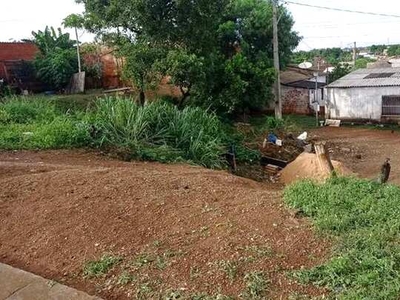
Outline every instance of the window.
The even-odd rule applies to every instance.
[[[400,95],[395,95],[391,96],[383,96],[382,99],[382,116],[385,117],[396,116],[400,117]]]

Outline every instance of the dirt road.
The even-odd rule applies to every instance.
[[[316,135],[320,139],[328,141],[329,146],[332,151],[332,159],[340,161],[346,166],[359,175],[364,178],[377,178],[380,171],[380,168],[386,158],[390,158],[392,167],[390,182],[396,184],[400,184],[400,132],[398,131],[371,129],[345,127],[337,128],[328,127],[312,131],[312,135]]]
[[[80,151],[52,151],[48,152],[0,152],[0,262],[6,263],[108,299],[156,299],[174,291],[190,296],[201,293],[213,294],[220,293],[237,297],[246,289],[245,276],[252,271],[263,271],[267,281],[267,297],[273,299],[285,299],[294,294],[320,294],[321,292],[309,287],[300,286],[288,279],[286,272],[318,264],[325,257],[329,247],[316,237],[306,221],[297,219],[282,204],[280,187],[258,183],[222,172],[184,165],[164,165],[152,163],[126,163],[113,160],[97,154]],[[95,278],[83,278],[82,270],[86,261],[99,259],[105,252],[124,259],[106,275]]]

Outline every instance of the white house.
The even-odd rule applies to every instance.
[[[332,119],[351,120],[371,120],[378,121],[395,120],[400,119],[400,68],[382,68],[378,69],[359,69],[330,84],[325,88],[326,98],[326,108],[327,117]]]

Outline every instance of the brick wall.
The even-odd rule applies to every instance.
[[[309,90],[307,89],[282,86],[282,108],[283,114],[311,114],[312,110],[309,104]]]
[[[7,71],[7,67],[6,66],[15,61],[16,64],[20,64],[20,61],[32,61],[39,50],[33,43],[22,43],[18,42],[14,43],[4,43],[0,42],[0,78],[4,78],[8,79],[9,75]]]
[[[9,60],[21,60],[32,61],[34,58],[37,52],[39,51],[35,44],[31,43],[1,43],[0,41],[0,61]]]

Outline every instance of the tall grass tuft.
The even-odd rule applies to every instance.
[[[224,149],[222,140],[224,135],[220,122],[216,116],[201,109],[188,107],[183,110],[179,110],[173,105],[163,102],[153,102],[142,107],[129,99],[109,97],[97,101],[97,124],[100,133],[99,138],[100,145],[128,149],[133,157],[141,159],[161,161],[163,162],[184,160],[212,168],[218,168],[222,166],[223,162],[221,155]]]

